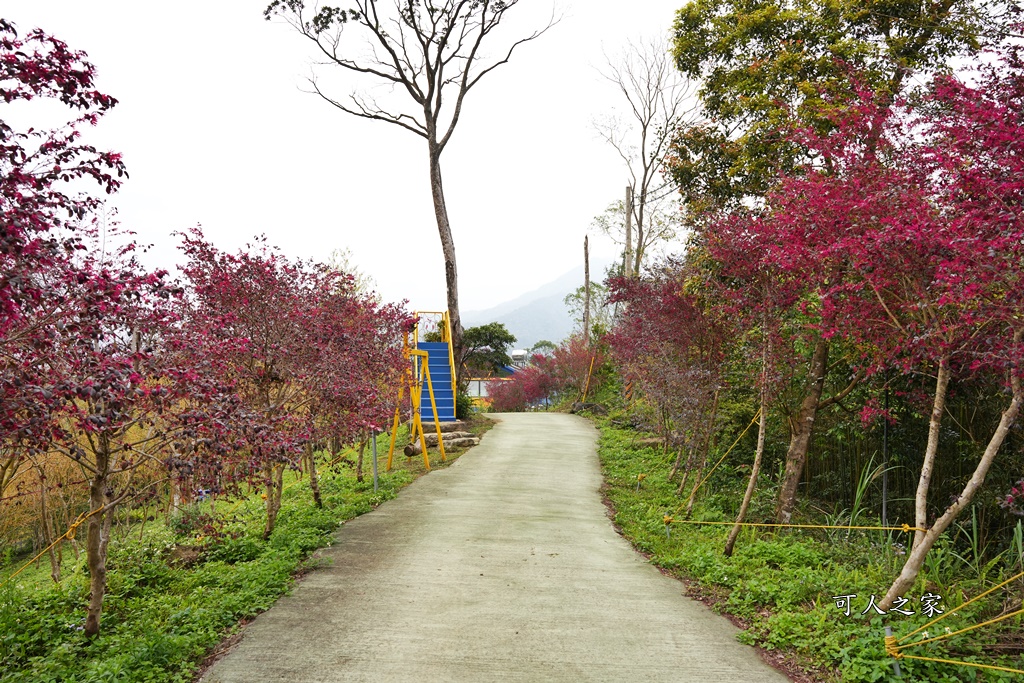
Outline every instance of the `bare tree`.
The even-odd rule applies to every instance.
[[[555,24],[554,15],[546,26],[516,40],[498,53],[499,57],[487,61],[480,48],[519,0],[394,0],[387,2],[372,0],[353,0],[356,9],[343,9],[315,4],[308,6],[301,0],[274,0],[263,13],[267,19],[278,15],[314,44],[326,61],[321,65],[333,65],[404,94],[401,105],[386,108],[366,93],[352,92],[347,99],[335,98],[320,88],[315,75],[309,80],[315,92],[326,101],[349,115],[394,124],[424,139],[427,143],[431,192],[445,265],[448,307],[450,312],[455,356],[460,358],[462,342],[455,249],[444,196],[440,158],[458,123],[466,95],[486,75],[509,60],[516,47],[539,37]],[[365,42],[362,54],[344,40],[346,29],[357,30]]]
[[[624,269],[627,275],[639,273],[647,249],[658,240],[674,238],[680,218],[680,206],[673,196],[675,188],[662,174],[667,153],[675,132],[680,126],[695,123],[698,111],[691,84],[671,65],[668,44],[658,38],[628,43],[623,55],[617,59],[607,58],[607,70],[601,74],[620,90],[628,105],[626,120],[613,116],[593,122],[598,134],[615,149],[628,168],[633,197],[631,218],[636,230],[636,240],[622,239],[624,243],[634,242],[636,246],[631,263]],[[626,222],[606,221],[602,226],[598,218],[598,225],[614,237]],[[626,210],[626,201],[617,203],[620,213]]]

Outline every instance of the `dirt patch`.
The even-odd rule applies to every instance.
[[[168,553],[167,564],[173,567],[184,568],[191,567],[198,563],[202,556],[204,551],[201,547],[186,545],[177,545]]]

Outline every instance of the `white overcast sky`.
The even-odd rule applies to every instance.
[[[304,90],[314,56],[310,44],[284,23],[264,21],[261,13],[269,0],[180,0],[166,4],[133,0],[4,0],[0,13],[23,33],[37,26],[85,52],[98,69],[98,89],[120,100],[91,136],[102,147],[122,152],[131,177],[112,200],[123,226],[154,247],[145,260],[169,269],[180,260],[171,233],[201,223],[208,238],[221,248],[235,250],[260,233],[290,256],[325,259],[334,248],[350,248],[357,266],[374,278],[385,300],[409,299],[411,307],[427,310],[445,307],[443,264],[429,190],[425,142],[413,134],[384,123],[353,119]],[[582,262],[582,242],[593,217],[624,193],[627,174],[615,151],[597,137],[590,121],[622,107],[621,94],[596,71],[630,39],[667,33],[682,0],[644,0],[625,4],[608,0],[554,0],[562,19],[547,35],[518,49],[510,62],[486,77],[467,97],[463,116],[441,162],[458,260],[462,309],[485,309],[553,279]],[[553,0],[524,0],[508,14],[506,39],[547,21]],[[611,259],[617,248],[591,230],[592,258]]]

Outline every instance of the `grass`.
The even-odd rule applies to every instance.
[[[421,459],[396,455],[397,470],[385,474],[386,440],[380,454],[380,490],[374,493],[369,455],[367,451],[364,482],[357,482],[352,468],[343,464],[322,470],[320,480],[324,508],[314,507],[307,482],[295,479],[285,492],[276,528],[267,542],[261,539],[264,520],[262,502],[257,492],[240,503],[201,504],[182,512],[167,524],[157,520],[111,543],[108,563],[110,572],[100,637],[90,641],[81,634],[89,582],[83,559],[68,562],[61,586],[50,583],[46,561],[0,589],[0,681],[7,683],[193,682],[202,660],[224,639],[290,589],[297,575],[315,565],[312,551],[330,544],[338,525],[383,503],[425,472]],[[431,458],[435,469],[451,463],[465,450],[452,450],[446,464]],[[473,431],[481,434],[494,423],[483,418],[474,424]],[[0,570],[0,576],[10,575],[17,563]],[[211,518],[216,534],[209,534]]]
[[[903,659],[903,679],[897,679],[883,645],[884,625],[891,626],[898,637],[929,621],[920,610],[920,598],[929,591],[943,596],[942,608],[950,609],[1020,570],[1007,563],[980,576],[960,561],[946,540],[933,553],[934,558],[907,596],[915,616],[890,615],[873,618],[862,614],[872,593],[881,599],[905,559],[895,541],[908,541],[888,532],[771,531],[747,527],[742,531],[732,559],[722,553],[729,526],[708,526],[673,523],[667,535],[663,516],[682,518],[686,502],[675,495],[675,484],[666,480],[672,455],[637,443],[639,435],[604,423],[599,450],[606,483],[605,493],[614,511],[614,521],[628,540],[663,570],[689,582],[690,592],[743,625],[742,642],[783,653],[793,670],[804,670],[805,680],[852,682],[902,680],[946,682],[985,680],[1023,680],[1021,675]],[[998,624],[911,650],[907,654],[993,664],[1024,670],[1024,656],[1001,656],[992,643],[1013,643],[1022,628],[1019,616]],[[745,481],[740,473],[725,468],[708,483],[691,519],[701,521],[733,521]],[[1020,607],[1020,584],[1009,592],[1001,591],[953,614],[930,630],[932,636],[970,626]],[[774,492],[766,476],[747,516],[750,522],[773,522]],[[838,608],[833,596],[854,595],[850,617]],[[803,519],[799,522],[821,523],[825,520]],[[638,489],[638,474],[646,474]],[[862,518],[860,524],[878,524]]]

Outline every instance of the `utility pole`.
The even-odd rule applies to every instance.
[[[628,278],[632,276],[632,210],[633,196],[632,187],[627,184],[625,199],[625,249],[623,275]]]
[[[584,244],[585,278],[584,307],[583,332],[585,345],[589,346],[590,336],[590,308],[591,296],[590,279],[589,256],[589,237],[585,235]]]

